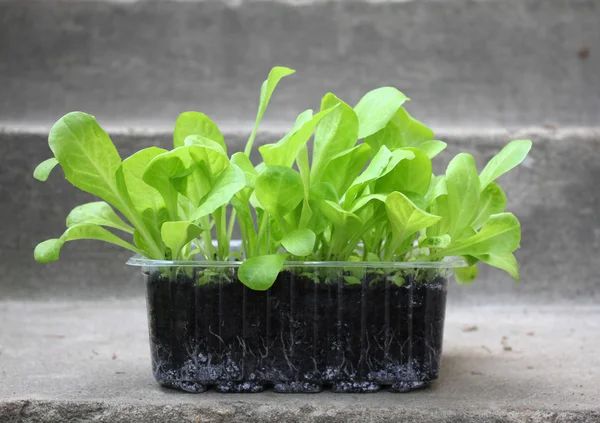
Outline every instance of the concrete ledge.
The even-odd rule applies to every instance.
[[[154,122],[172,122],[182,110],[201,110],[216,118],[254,119],[260,87],[270,67],[278,64],[297,68],[298,74],[286,80],[276,94],[267,119],[293,119],[300,110],[317,107],[320,99],[329,89],[353,104],[368,90],[384,85],[395,85],[412,98],[414,115],[442,125],[533,125],[548,122],[575,125],[595,125],[600,111],[600,56],[596,42],[600,37],[597,0],[510,0],[384,1],[362,0],[327,1],[293,0],[130,1],[78,0],[3,0],[0,4],[0,122],[52,122],[70,110],[84,110],[106,121],[139,126]]]
[[[18,401],[0,401],[0,415],[5,423],[51,423],[69,421],[93,421],[117,423],[258,423],[355,423],[374,422],[425,423],[435,422],[444,423],[526,423],[597,423],[600,419],[600,410],[578,411],[559,411],[532,409],[501,409],[491,408],[462,410],[433,408],[427,410],[411,409],[391,401],[363,401],[352,398],[341,399],[321,393],[322,398],[318,400],[313,396],[295,401],[278,400],[259,394],[251,401],[221,399],[224,405],[183,404],[179,405],[116,405],[105,402],[47,401],[30,400]]]
[[[359,395],[349,394],[284,395],[267,392],[260,394],[185,394],[160,388],[151,378],[145,308],[142,298],[122,301],[79,302],[0,302],[0,320],[3,328],[0,334],[0,421],[8,423],[19,422],[93,421],[110,422],[245,422],[428,422],[432,421],[449,422],[600,422],[600,359],[597,333],[600,329],[600,308],[575,306],[483,307],[449,307],[447,318],[441,380],[428,390],[404,394],[379,393]]]
[[[521,219],[523,231],[522,247],[517,255],[521,263],[522,281],[516,286],[505,273],[482,266],[480,278],[475,285],[467,287],[452,287],[450,301],[484,304],[518,302],[541,304],[574,299],[584,303],[597,303],[600,294],[599,267],[589,256],[600,247],[600,222],[596,214],[600,198],[597,185],[600,178],[600,129],[566,129],[534,128],[512,131],[500,129],[483,130],[465,128],[461,130],[439,130],[436,136],[450,143],[449,151],[435,160],[438,173],[444,169],[450,157],[461,151],[472,152],[481,166],[507,142],[514,138],[531,138],[535,142],[531,156],[525,164],[501,179],[509,198],[509,208]],[[137,269],[129,269],[123,264],[130,255],[102,243],[84,241],[65,246],[60,262],[44,265],[34,263],[32,255],[34,246],[42,240],[59,235],[64,229],[64,219],[74,206],[92,200],[91,196],[79,192],[64,180],[59,169],[44,185],[30,176],[35,166],[49,156],[46,132],[26,132],[7,130],[0,133],[0,145],[4,152],[5,166],[0,167],[0,197],[5,202],[1,214],[5,224],[0,242],[3,258],[0,262],[0,289],[4,298],[65,298],[129,297],[143,292]],[[167,131],[133,132],[120,129],[111,131],[123,158],[138,149],[152,145],[170,148],[172,135]],[[223,129],[232,151],[241,149],[248,135],[233,125],[224,125]],[[259,144],[277,140],[284,130],[265,126],[259,135]]]

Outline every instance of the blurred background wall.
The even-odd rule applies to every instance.
[[[474,286],[454,291],[452,301],[475,302],[531,301],[538,302],[576,298],[583,302],[598,302],[600,231],[600,2],[594,0],[189,0],[0,0],[0,229],[0,295],[4,298],[129,296],[144,292],[136,270],[124,266],[128,254],[98,243],[84,242],[65,246],[59,263],[36,265],[31,254],[37,242],[63,233],[64,219],[73,206],[91,199],[65,182],[60,172],[55,172],[45,185],[31,178],[34,167],[49,156],[47,133],[52,123],[69,111],[80,110],[93,114],[109,132],[123,157],[149,145],[170,147],[172,126],[180,111],[201,110],[217,121],[234,151],[243,147],[256,112],[260,85],[273,65],[290,66],[299,72],[279,85],[263,123],[258,143],[272,142],[290,127],[297,113],[307,108],[318,109],[321,96],[329,90],[353,105],[366,91],[384,85],[395,85],[412,99],[408,111],[434,128],[437,136],[451,145],[437,161],[437,170],[442,172],[451,156],[463,149],[474,154],[480,167],[511,138],[531,138],[535,143],[529,159],[517,170],[503,179],[509,198],[509,209],[520,217],[523,227],[522,249],[518,252],[523,280],[516,287],[505,273],[486,269]]]

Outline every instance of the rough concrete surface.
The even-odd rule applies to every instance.
[[[523,235],[522,248],[516,253],[521,265],[522,281],[517,285],[503,272],[483,266],[477,283],[468,287],[452,287],[451,301],[486,304],[512,302],[539,303],[573,300],[597,305],[600,294],[600,263],[591,256],[600,246],[600,191],[597,185],[600,178],[600,129],[579,130],[540,128],[520,131],[439,130],[437,136],[450,144],[448,150],[435,160],[437,171],[444,170],[450,157],[461,151],[473,152],[480,167],[508,141],[515,138],[529,138],[535,141],[530,156],[524,164],[501,179],[509,200],[508,208],[521,219]],[[128,268],[124,265],[129,253],[95,241],[79,241],[65,245],[59,262],[44,265],[35,263],[32,254],[35,244],[45,239],[59,236],[65,228],[64,218],[75,205],[94,200],[91,196],[80,192],[64,180],[60,170],[55,171],[45,184],[35,180],[31,175],[35,166],[50,155],[45,133],[0,132],[0,153],[4,160],[4,166],[0,167],[0,196],[3,200],[0,223],[2,229],[0,271],[0,297],[17,299],[34,298],[66,298],[128,297],[141,294],[139,270]],[[113,138],[124,158],[136,150],[152,145],[169,147],[171,135],[165,132],[150,134],[113,131]],[[224,128],[231,152],[242,149],[246,134],[230,130]],[[271,142],[282,134],[266,126],[261,132],[259,143]]]
[[[413,99],[414,114],[441,125],[535,125],[548,122],[569,125],[596,125],[600,110],[600,5],[597,0],[504,0],[390,1],[355,0],[333,1],[262,1],[234,0],[190,1],[2,0],[0,4],[0,123],[50,123],[71,110],[85,110],[104,120],[134,126],[172,122],[181,110],[211,110],[211,117],[251,121],[255,116],[260,85],[273,65],[286,65],[298,70],[298,74],[286,79],[276,93],[267,120],[293,119],[299,110],[318,107],[320,99],[328,90],[354,104],[366,91],[384,85],[397,86]]]
[[[445,422],[600,422],[600,358],[599,354],[600,308],[576,306],[541,306],[449,307],[447,320],[441,378],[431,389],[405,394],[345,394],[289,395],[270,392],[258,394],[186,394],[160,388],[151,377],[145,308],[142,298],[128,300],[85,302],[0,302],[0,419],[3,423],[72,421],[125,422],[380,422],[389,421],[426,422],[434,420]]]

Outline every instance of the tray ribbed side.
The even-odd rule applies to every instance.
[[[417,282],[418,272],[379,269],[360,272],[354,270],[309,268],[283,271],[273,286],[268,291],[252,291],[236,280],[236,268],[189,268],[176,270],[146,269],[150,337],[154,374],[160,384],[193,392],[200,392],[212,387],[221,392],[256,392],[270,386],[279,392],[317,392],[328,386],[337,392],[368,392],[387,387],[394,391],[406,391],[427,385],[438,376],[441,356],[447,275],[439,271],[429,273],[428,280]]]

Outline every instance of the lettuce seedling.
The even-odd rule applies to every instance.
[[[261,87],[257,117],[244,151],[231,154],[219,127],[205,114],[191,111],[181,114],[175,124],[172,150],[150,146],[122,160],[110,138],[91,115],[75,111],[64,116],[50,129],[49,142],[53,157],[38,165],[33,176],[43,182],[57,165],[62,169],[68,182],[102,200],[78,206],[67,216],[67,230],[58,238],[41,242],[33,252],[38,262],[56,261],[65,242],[81,239],[93,239],[113,243],[150,259],[181,261],[199,260],[243,260],[237,277],[253,290],[268,290],[287,261],[357,261],[408,262],[441,261],[450,256],[461,256],[469,265],[455,270],[460,284],[474,281],[479,261],[500,268],[518,280],[518,267],[513,253],[519,246],[521,235],[519,220],[506,210],[506,196],[496,179],[522,162],[531,148],[530,140],[512,140],[479,173],[473,156],[462,152],[451,160],[444,175],[433,175],[431,162],[447,145],[435,138],[432,130],[411,116],[403,106],[410,100],[393,86],[371,90],[353,108],[330,92],[322,98],[319,112],[307,110],[299,114],[290,131],[276,143],[260,145],[261,163],[252,163],[250,157],[261,121],[271,97],[280,80],[295,72],[289,68],[275,67]],[[231,237],[236,226],[241,234],[241,252],[230,251]],[[350,282],[357,277],[350,274],[345,276]],[[307,145],[312,140],[312,159]]]

